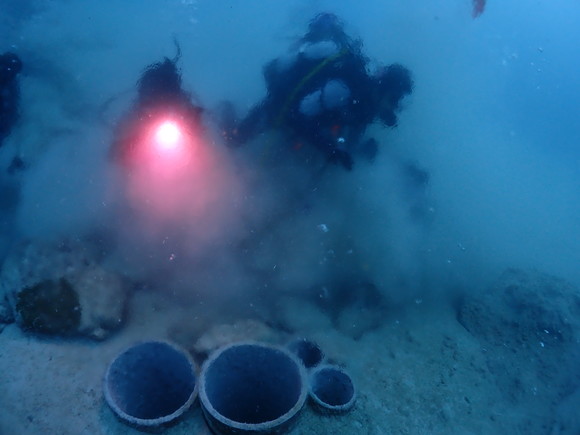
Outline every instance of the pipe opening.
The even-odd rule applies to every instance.
[[[132,423],[143,424],[156,424],[163,423],[159,419],[168,421],[173,414],[184,411],[183,407],[188,407],[193,400],[196,390],[196,378],[194,366],[188,356],[168,343],[158,342],[147,342],[132,347],[117,357],[111,364],[107,373],[105,385],[107,400],[115,412]]]
[[[337,411],[344,411],[350,408],[354,404],[355,394],[355,388],[350,376],[337,367],[330,366],[326,366],[318,369],[312,374],[311,379],[310,391],[312,397],[317,404],[327,409]]]
[[[274,421],[294,410],[303,398],[304,383],[301,371],[296,361],[287,354],[279,349],[253,344],[241,344],[225,349],[208,365],[203,376],[203,383],[207,400],[218,414],[234,422],[253,425]]]

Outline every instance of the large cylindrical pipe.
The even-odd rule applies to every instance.
[[[281,434],[291,427],[307,396],[307,386],[305,369],[295,356],[285,349],[269,345],[251,342],[229,345],[214,352],[204,364],[200,377],[200,400],[207,422],[214,432],[221,434]]]
[[[191,406],[197,395],[198,386],[196,366],[187,351],[167,342],[159,341],[148,341],[131,347],[116,357],[109,366],[104,379],[104,395],[108,404],[121,420],[133,426],[154,427],[168,423],[178,418]]]

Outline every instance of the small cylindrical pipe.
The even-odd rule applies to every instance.
[[[198,387],[196,366],[188,352],[173,344],[162,341],[149,341],[134,345],[116,357],[109,366],[104,379],[104,394],[107,403],[119,418],[131,426],[144,427],[160,426],[175,420],[187,411],[197,396]]]
[[[324,354],[318,344],[310,340],[300,338],[295,340],[294,340],[287,345],[288,349],[298,357],[302,362],[306,369],[311,369],[321,364],[324,360]]]
[[[310,385],[309,394],[316,409],[324,413],[341,413],[350,410],[355,403],[356,395],[355,387],[350,376],[344,370],[337,366],[331,365],[323,365],[314,369],[310,374]]]

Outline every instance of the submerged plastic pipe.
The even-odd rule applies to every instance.
[[[279,434],[289,429],[303,405],[307,396],[307,386],[305,369],[295,356],[285,349],[258,343],[239,343],[224,347],[214,352],[204,364],[200,377],[200,400],[205,417],[211,429],[218,434],[246,433],[259,434]]]
[[[186,351],[171,343],[159,341],[149,341],[131,347],[116,357],[109,366],[104,379],[104,395],[109,406],[122,420],[131,425],[150,427],[159,426],[177,419],[191,406],[197,395],[197,384],[196,365]]]
[[[310,378],[310,389],[309,394],[317,409],[325,413],[340,413],[345,412],[351,409],[355,402],[356,396],[355,388],[351,378],[346,372],[337,366],[329,365],[323,365],[311,371]]]
[[[293,353],[301,360],[306,369],[311,369],[321,364],[324,359],[324,354],[318,344],[312,341],[303,338],[299,338],[289,343],[287,347]]]

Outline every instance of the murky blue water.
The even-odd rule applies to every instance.
[[[0,411],[0,430],[9,433],[94,433],[124,433],[103,405],[99,379],[113,355],[133,341],[159,337],[178,342],[202,361],[215,345],[228,343],[212,327],[239,325],[220,333],[232,339],[263,339],[281,343],[295,336],[314,336],[364,386],[355,413],[327,426],[311,411],[295,433],[397,433],[503,433],[504,428],[522,433],[578,433],[580,425],[573,413],[578,404],[578,294],[580,279],[580,151],[578,56],[580,6],[571,0],[487,2],[482,13],[474,19],[470,0],[338,2],[178,1],[124,2],[18,1],[0,0],[0,54],[11,51],[21,58],[19,119],[0,147],[0,259],[3,263],[0,318],[7,326],[0,336],[0,361],[16,375],[0,377],[0,400],[11,412]],[[410,69],[414,91],[402,100],[396,129],[373,123],[365,132],[379,144],[375,160],[355,156],[353,171],[326,162],[322,153],[282,129],[262,133],[241,147],[230,147],[224,138],[223,101],[228,101],[239,121],[267,94],[263,66],[276,57],[287,62],[313,15],[329,10],[341,18],[348,34],[360,40],[371,72],[396,62]],[[195,125],[179,114],[194,151],[184,157],[177,146],[165,146],[175,157],[168,170],[158,150],[130,154],[128,165],[115,160],[112,149],[135,107],[138,79],[148,65],[177,57],[176,42],[181,53],[176,62],[184,89],[203,114]],[[24,327],[17,299],[21,287],[64,277],[79,288],[82,322],[61,343]],[[32,372],[16,355],[38,354],[42,364],[56,351],[58,369],[48,364],[44,378],[79,371],[86,336],[108,340],[88,345],[97,357],[87,376],[75,380],[95,390],[93,398],[79,401],[77,417],[62,425],[57,397],[15,403],[20,395],[36,395],[37,387],[27,381]],[[199,410],[171,433],[202,430]],[[324,107],[323,90],[308,97],[308,113]],[[395,379],[374,371],[382,364],[398,375]],[[77,397],[72,383],[61,390],[70,401]],[[40,246],[40,254],[21,254],[25,245]],[[558,356],[562,355],[562,372],[552,376]],[[152,138],[153,124],[138,124]],[[124,288],[118,295],[98,289]],[[87,429],[69,429],[85,420]],[[441,374],[442,384],[427,383]],[[426,368],[424,378],[411,375]],[[404,405],[391,404],[400,395]]]

